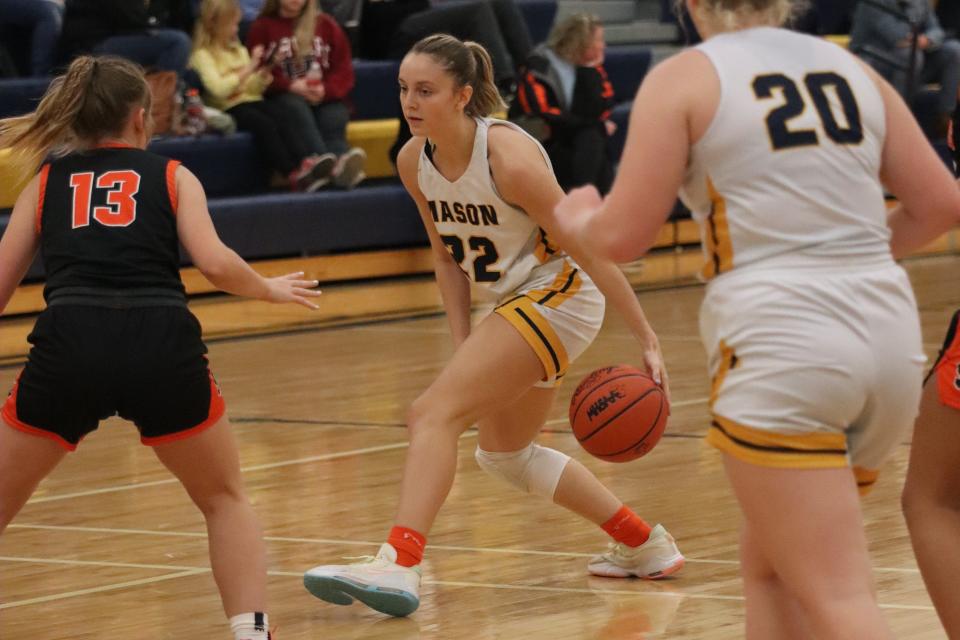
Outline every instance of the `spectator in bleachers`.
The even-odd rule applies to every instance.
[[[350,45],[343,31],[333,18],[319,11],[315,0],[266,0],[260,15],[251,26],[247,38],[247,46],[252,51],[259,47],[264,49],[264,63],[272,72],[272,81],[267,90],[269,101],[282,104],[287,110],[297,110],[314,120],[316,126],[305,129],[301,133],[311,149],[322,156],[332,153],[336,159],[329,177],[335,186],[350,189],[366,178],[365,170],[366,153],[358,147],[350,148],[345,137],[350,114],[347,101],[355,81]]]
[[[190,33],[193,22],[193,11],[189,0],[67,0],[61,44],[68,59],[83,53],[109,54],[123,57],[138,63],[145,68],[174,72],[181,77],[186,67],[191,49]]]
[[[510,116],[541,141],[550,157],[558,182],[565,191],[578,186],[593,184],[602,194],[608,191],[613,179],[613,165],[608,152],[608,140],[615,130],[615,124],[608,119],[613,103],[613,89],[602,66],[605,48],[603,27],[598,17],[582,13],[568,17],[555,25],[546,43],[536,48],[527,59],[518,82],[517,95],[511,106]]]
[[[863,1],[858,4],[854,13],[850,48],[869,63],[903,95],[909,95],[917,84],[931,82],[940,84],[937,106],[938,130],[945,132],[960,86],[960,41],[946,38],[929,0],[874,0],[887,7],[894,13],[887,12]],[[914,87],[907,87],[912,38],[911,22],[920,26],[914,70]],[[894,15],[905,8],[904,18]]]
[[[259,151],[264,155],[269,166],[288,178],[291,188],[296,191],[315,191],[328,182],[336,158],[331,154],[324,157],[311,153],[303,137],[303,131],[315,127],[311,117],[283,102],[264,100],[264,91],[273,79],[270,70],[261,66],[263,59],[263,46],[257,46],[251,55],[237,37],[242,12],[237,0],[204,0],[194,34],[194,49],[189,63],[202,79],[207,104],[225,111],[235,119],[239,128],[252,133]]]
[[[502,93],[507,94],[514,79],[517,66],[529,55],[532,45],[527,25],[514,0],[479,0],[464,2],[444,2],[425,0],[321,0],[323,4],[335,5],[337,14],[355,15],[359,22],[359,56],[370,59],[401,59],[419,39],[435,33],[448,33],[462,40],[473,40],[483,45],[490,54],[494,65],[495,81]]]
[[[22,69],[23,75],[44,76],[49,75],[55,65],[64,11],[63,0],[0,0],[0,28],[17,28],[29,31],[30,46],[29,69]]]

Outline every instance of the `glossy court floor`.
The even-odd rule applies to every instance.
[[[590,578],[585,571],[586,558],[604,547],[606,537],[594,527],[541,500],[512,492],[484,476],[473,461],[474,432],[461,438],[459,476],[430,538],[420,610],[408,619],[389,619],[360,606],[336,607],[313,599],[301,586],[301,573],[311,566],[375,552],[391,523],[406,443],[402,419],[406,406],[443,366],[451,350],[444,317],[434,316],[212,342],[210,356],[238,436],[247,486],[269,537],[271,618],[281,640],[332,639],[589,639],[698,638],[717,640],[743,637],[743,605],[737,572],[738,511],[723,476],[719,454],[705,446],[708,384],[696,320],[702,287],[692,286],[642,292],[639,297],[661,339],[672,380],[674,406],[666,437],[647,458],[622,466],[595,461],[579,450],[564,416],[574,381],[598,365],[638,360],[636,345],[612,313],[595,345],[573,367],[541,441],[579,458],[647,519],[667,525],[690,561],[677,577],[659,582]],[[0,639],[210,640],[230,637],[208,566],[203,521],[180,487],[139,443],[133,426],[110,419],[56,470],[0,539]],[[881,604],[898,637],[918,640],[944,637],[918,574],[898,502],[910,444],[905,441],[885,468],[876,491],[863,502]],[[960,306],[960,256],[917,259],[908,263],[920,304],[928,356],[934,357],[953,309]],[[0,388],[8,389],[19,367],[0,368]]]

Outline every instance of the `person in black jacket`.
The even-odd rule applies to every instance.
[[[559,183],[565,190],[588,184],[594,185],[602,193],[606,193],[612,184],[613,164],[608,153],[608,140],[615,130],[615,124],[608,119],[613,100],[613,89],[602,66],[605,48],[603,28],[598,17],[587,14],[575,14],[555,25],[546,44],[538,46],[528,58],[519,77],[516,97],[511,107],[510,117],[542,142],[550,157]]]
[[[186,68],[192,46],[190,36],[194,19],[190,0],[151,0],[136,2],[125,0],[67,0],[61,43],[62,52],[69,58],[87,53],[116,55],[136,62],[146,68],[176,72],[180,77]]]

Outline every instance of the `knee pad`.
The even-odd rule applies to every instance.
[[[545,497],[552,500],[564,469],[571,458],[559,451],[533,444],[521,450],[510,452],[489,452],[477,447],[475,457],[480,467],[486,472],[528,493]]]

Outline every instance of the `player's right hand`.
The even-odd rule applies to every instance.
[[[315,288],[319,285],[318,280],[303,280],[304,272],[296,272],[277,277],[265,279],[268,288],[265,300],[274,303],[296,303],[313,310],[320,308],[309,299],[318,297],[323,293]]]

